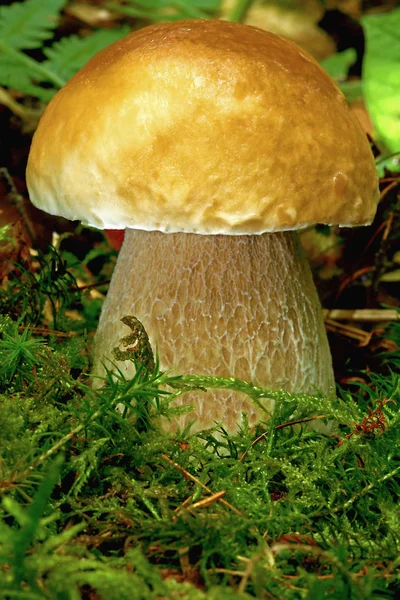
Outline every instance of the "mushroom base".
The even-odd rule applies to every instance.
[[[178,233],[173,234],[127,230],[95,338],[95,374],[101,374],[104,357],[112,358],[112,350],[130,331],[119,321],[123,316],[134,315],[144,324],[153,348],[158,348],[161,370],[170,370],[175,374],[201,374],[240,378],[272,390],[313,393],[318,390],[328,395],[334,388],[332,362],[318,297],[307,260],[302,252],[296,232],[287,232],[247,236],[212,236]],[[245,394],[223,390],[184,394],[176,403],[194,405],[194,411],[180,417],[172,424],[172,428],[183,427],[196,418],[192,431],[208,428],[220,421],[228,431],[235,431],[241,423],[242,413],[246,411],[250,425],[266,417]],[[134,374],[134,365],[126,361],[118,364],[127,377]],[[273,411],[273,400],[267,399],[264,404],[269,411]]]

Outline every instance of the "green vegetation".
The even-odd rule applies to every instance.
[[[109,372],[100,388],[91,388],[89,372],[90,355],[84,334],[74,334],[68,313],[79,292],[74,276],[54,249],[49,254],[16,270],[2,291],[3,306],[7,306],[7,293],[13,298],[13,317],[0,317],[0,361],[0,487],[2,519],[0,523],[0,599],[56,599],[101,598],[107,600],[177,598],[187,599],[272,598],[395,598],[400,586],[398,579],[400,536],[398,501],[400,484],[399,423],[400,377],[389,370],[386,375],[370,375],[369,380],[334,399],[275,392],[277,410],[270,421],[229,436],[221,425],[193,436],[190,432],[166,433],[159,421],[176,413],[170,401],[194,387],[241,389],[261,405],[267,391],[237,380],[167,374],[153,362],[147,338],[141,334],[137,375],[128,382],[120,372],[114,379]],[[320,432],[308,427],[308,422],[321,418],[331,425]],[[28,270],[38,292],[32,295],[33,285],[17,285]],[[43,301],[56,308],[43,323]],[[393,339],[400,337],[397,325],[391,333]],[[50,273],[55,285],[48,287]]]
[[[101,29],[84,38],[73,35],[64,38],[43,49],[44,60],[36,60],[24,51],[41,48],[45,40],[51,39],[59,19],[59,13],[67,0],[27,0],[22,3],[15,3],[9,6],[0,7],[0,80],[1,84],[47,102],[65,84],[67,80],[95,54],[104,47],[128,33],[129,29],[125,27],[114,29]]]
[[[363,22],[366,31],[367,41],[367,51],[364,62],[364,92],[369,112],[376,128],[377,132],[389,151],[398,153],[400,149],[400,113],[399,109],[400,97],[400,8],[395,11],[384,14],[364,17]]]

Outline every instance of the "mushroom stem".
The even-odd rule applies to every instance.
[[[120,320],[124,315],[134,315],[144,324],[153,347],[158,349],[161,368],[179,374],[202,374],[241,378],[272,390],[282,389],[295,392],[331,392],[334,388],[331,356],[324,326],[321,307],[307,260],[302,251],[296,233],[286,232],[237,236],[150,232],[135,230],[127,230],[95,338],[95,372],[101,373],[101,361],[112,356],[112,350],[128,332]],[[259,411],[244,394],[226,391],[200,392],[183,395],[181,402],[193,404],[196,412],[180,417],[179,425],[184,426],[196,417],[195,430],[210,427],[217,421],[233,432],[240,423],[242,410],[247,412],[250,424],[254,424],[259,417]],[[121,368],[128,375],[133,374],[134,365],[126,361]],[[268,408],[273,409],[272,399]]]

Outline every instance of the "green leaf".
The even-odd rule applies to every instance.
[[[359,101],[363,99],[363,91],[362,84],[361,80],[349,80],[347,81],[339,82],[338,85],[345,97],[348,103],[353,102]]]
[[[220,8],[221,0],[128,0],[127,4],[121,5],[120,3],[110,2],[107,5],[111,10],[137,18],[146,20],[152,22],[177,20],[187,18],[210,18],[215,17],[217,12]]]
[[[362,21],[366,31],[366,52],[363,69],[364,92],[367,106],[377,132],[383,142],[392,153],[400,150],[400,8],[390,12],[378,15],[365,16]]]
[[[130,33],[130,27],[121,27],[117,29],[104,29],[96,31],[84,38],[74,35],[63,38],[58,42],[54,43],[51,47],[43,49],[48,60],[44,62],[43,66],[56,73],[62,78],[67,80],[86,63],[89,59],[103,48]]]
[[[14,89],[26,95],[32,96],[46,102],[50,100],[57,90],[53,87],[49,88],[42,87],[38,84],[45,80],[41,77],[37,77],[33,70],[29,70],[25,64],[18,57],[12,56],[7,56],[0,54],[0,86]],[[32,81],[35,75],[35,83]]]
[[[356,60],[356,52],[352,47],[342,52],[333,54],[325,59],[320,63],[323,68],[328,72],[331,77],[337,80],[345,79],[347,75],[348,69]]]
[[[52,37],[52,31],[57,27],[59,12],[66,2],[66,0],[27,0],[24,2],[16,2],[8,6],[0,7],[0,38],[3,44],[15,49],[29,49],[41,47],[43,41]]]

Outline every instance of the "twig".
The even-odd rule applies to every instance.
[[[220,573],[221,574],[225,574],[239,577],[243,577],[245,575],[245,571],[223,568],[214,568],[209,570],[210,573],[216,574]]]
[[[336,299],[338,299],[340,295],[341,295],[348,284],[368,273],[372,271],[374,271],[375,267],[373,266],[365,266],[356,271],[350,275],[351,276],[345,278],[340,285],[338,291],[336,295]]]
[[[387,220],[381,223],[372,236],[369,240],[367,244],[364,249],[364,252],[368,252],[367,251],[378,236],[381,232],[381,231],[387,227]]]
[[[391,183],[383,190],[382,191],[380,195],[380,201],[382,201],[387,194],[394,188],[398,185],[399,185],[399,180],[396,180],[396,179]]]
[[[389,235],[393,222],[394,217],[394,213],[392,212],[390,212],[390,213],[387,220],[386,221],[384,232],[382,237],[382,241],[386,241]]]
[[[37,110],[26,107],[16,101],[11,94],[7,90],[0,86],[0,103],[8,108],[17,116],[25,121],[33,120],[38,121],[42,110]]]
[[[208,506],[216,502],[222,498],[225,494],[226,492],[227,491],[223,490],[221,491],[216,493],[204,499],[194,503],[194,504],[190,505],[190,508],[203,508]]]
[[[285,428],[291,426],[303,423],[310,422],[316,420],[327,418],[327,415],[319,415],[317,416],[300,419],[294,421],[290,421],[283,424],[278,425],[274,428],[277,430]]]
[[[170,459],[167,455],[163,454],[162,453],[161,457],[170,464],[182,472],[185,476],[193,481],[202,488],[210,494],[214,496],[216,494],[211,490],[198,479],[180,465],[174,461]],[[243,516],[241,512],[236,508],[226,501],[221,497],[217,499],[220,502],[238,515]]]
[[[96,288],[105,285],[109,284],[111,280],[109,279],[110,280],[105,280],[98,282],[81,286],[72,286],[72,289],[77,291],[81,291]]]
[[[41,335],[54,335],[61,338],[70,338],[75,336],[79,333],[73,331],[69,332],[63,332],[55,330],[46,329],[46,328],[35,327],[31,331],[32,334]],[[17,330],[21,332],[25,330],[27,328],[24,326],[19,326]]]
[[[193,494],[192,494],[182,502],[181,505],[176,508],[175,508],[174,512],[178,512],[183,508],[185,508],[189,506],[193,498]]]
[[[370,343],[373,333],[374,332],[367,332],[361,329],[353,327],[349,325],[345,325],[336,321],[329,319],[325,319],[325,326],[327,330],[332,332],[339,333],[344,336],[349,338],[354,339],[359,341],[359,347],[366,346]]]
[[[372,322],[393,321],[400,320],[400,312],[393,309],[357,309],[353,310],[349,309],[323,309],[323,315],[325,320],[344,321]]]

